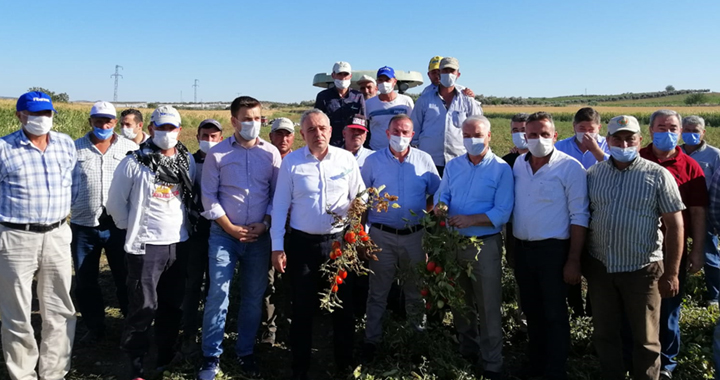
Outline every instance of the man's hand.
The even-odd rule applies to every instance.
[[[475,96],[474,92],[471,89],[467,88],[466,88],[461,92],[465,95],[474,98]]]
[[[265,224],[261,222],[259,223],[254,223],[250,224],[247,226],[250,233],[254,234],[258,236],[259,236],[266,232],[267,228]]]
[[[519,148],[518,148],[515,146],[514,146],[510,149],[509,153],[514,154],[516,154],[520,152]]]
[[[439,205],[435,205],[432,210],[432,211],[437,218],[441,219],[441,220],[446,218],[446,215],[447,209],[440,207],[437,206]]]
[[[284,251],[273,251],[272,254],[272,262],[273,266],[277,271],[281,273],[285,273],[285,269],[287,264],[287,260],[286,255]]]
[[[677,274],[672,274],[664,273],[658,281],[658,285],[661,297],[666,298],[671,298],[675,296],[679,293],[679,280]]]
[[[581,269],[579,260],[570,259],[566,261],[563,270],[563,274],[564,280],[567,284],[571,285],[575,285],[581,282]]]
[[[592,136],[587,132],[583,137],[582,145],[589,151],[592,153],[595,158],[599,161],[604,161],[604,151],[600,147],[598,143],[597,138]]]
[[[470,227],[476,224],[475,215],[455,215],[448,220],[448,223],[452,226],[460,229]]]
[[[230,231],[226,231],[232,236],[242,242],[248,243],[249,242],[253,242],[257,240],[258,235],[250,230],[249,226],[230,226]],[[264,224],[263,227],[264,229]]]
[[[703,267],[704,263],[704,254],[703,249],[696,249],[694,245],[690,253],[688,258],[687,269],[690,274],[694,274],[698,272]]]

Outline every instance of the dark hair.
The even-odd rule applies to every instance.
[[[536,112],[528,116],[527,122],[529,123],[535,121],[547,120],[551,122],[550,123],[554,125],[554,122],[551,114],[546,112],[540,111],[541,112]]]
[[[514,115],[513,115],[511,119],[511,123],[514,122],[527,122],[529,117],[529,114],[525,113],[518,113]]]
[[[599,113],[594,109],[590,107],[585,107],[578,110],[574,116],[573,124],[577,124],[583,122],[590,122],[598,124],[602,123],[601,122],[601,117]]]
[[[124,117],[129,115],[133,115],[136,123],[142,123],[143,121],[143,116],[141,112],[139,110],[135,109],[127,109],[121,112],[121,118],[125,118]]]
[[[252,97],[246,96],[242,96],[235,98],[230,107],[232,117],[233,115],[234,117],[241,108],[252,108],[261,107],[261,103],[256,99]]]

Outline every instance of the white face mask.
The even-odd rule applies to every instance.
[[[153,142],[156,145],[161,149],[166,150],[174,148],[178,142],[178,138],[179,132],[177,131],[167,132],[169,131],[157,131],[157,129],[154,133]]]
[[[27,123],[24,125],[24,129],[29,133],[33,135],[40,136],[47,134],[52,129],[53,123],[53,118],[45,116],[39,116],[27,115]]]
[[[335,79],[334,82],[336,88],[343,90],[349,88],[351,83],[351,80],[345,80]]]
[[[388,94],[392,92],[393,92],[394,86],[392,82],[381,82],[377,84],[378,92],[381,94]]]
[[[468,154],[472,156],[476,156],[481,155],[485,148],[484,138],[464,138],[463,141],[464,146]]]
[[[199,148],[202,152],[207,153],[208,153],[210,149],[218,144],[218,142],[213,142],[205,140],[201,140],[200,142],[199,140]]]
[[[137,137],[138,133],[134,131],[134,128],[127,128],[123,127],[122,130],[122,135],[126,138],[131,140]]]
[[[592,133],[580,132],[576,132],[576,140],[581,143],[583,142],[584,135],[590,135],[593,139],[597,141],[597,139],[598,133]]]
[[[455,86],[457,78],[457,75],[450,73],[442,73],[441,76],[440,81],[443,87],[449,88]]]
[[[544,157],[548,155],[553,151],[554,147],[552,138],[540,138],[536,139],[528,139],[528,148],[531,154],[536,157]]]
[[[409,146],[411,141],[411,137],[406,137],[391,135],[389,140],[391,148],[396,152],[400,153],[405,151]]]
[[[246,122],[240,122],[241,128],[239,133],[242,138],[248,141],[256,139],[259,135],[261,127],[261,121],[248,121]]]
[[[512,133],[512,140],[515,146],[519,149],[527,149],[528,144],[526,139],[525,132],[515,132],[517,133]]]

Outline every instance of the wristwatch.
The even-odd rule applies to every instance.
[[[269,231],[270,227],[270,223],[266,220],[263,220],[263,223],[266,227],[266,231]]]

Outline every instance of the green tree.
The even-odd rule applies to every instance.
[[[704,104],[709,102],[708,97],[706,94],[702,93],[694,93],[687,96],[684,101],[686,105],[691,105]]]
[[[669,85],[665,87],[665,90],[666,92],[670,92],[675,91],[675,87],[671,85]]]
[[[42,92],[50,96],[52,101],[55,103],[68,103],[70,99],[68,94],[66,93],[59,93],[59,94],[44,88],[40,87],[32,87],[28,89],[28,91],[29,92],[37,91]]]

